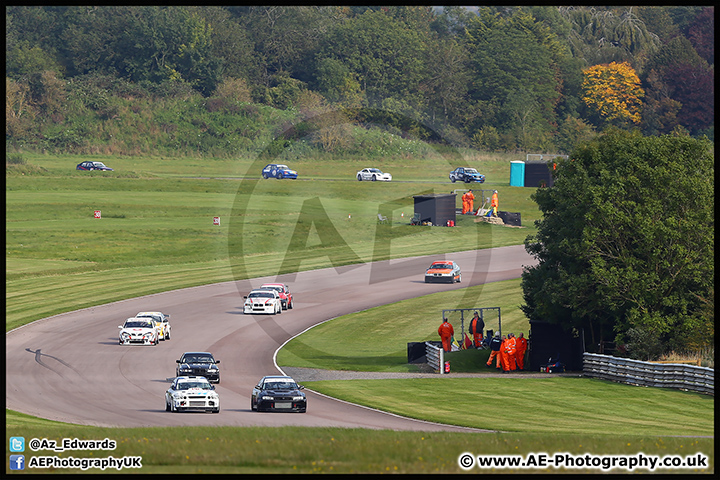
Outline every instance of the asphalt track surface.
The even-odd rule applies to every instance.
[[[333,399],[307,390],[308,413],[257,413],[250,410],[250,395],[253,387],[262,376],[282,373],[274,364],[274,354],[283,343],[314,325],[339,316],[418,296],[520,277],[523,266],[536,263],[522,245],[433,256],[418,257],[215,284],[155,294],[58,315],[35,322],[6,333],[6,408],[47,419],[77,424],[117,427],[168,426],[283,426],[359,428],[428,431],[473,431],[466,428],[413,420]],[[221,382],[215,386],[221,401],[220,414],[165,412],[164,394],[175,374],[176,361],[185,351],[210,351],[220,360]],[[172,336],[156,346],[119,346],[117,326],[140,311],[162,311],[171,315]],[[294,308],[274,316],[242,314],[243,295],[264,283],[275,281],[288,284],[294,296]],[[454,260],[462,267],[462,284],[424,284],[423,273],[431,261],[444,258]]]

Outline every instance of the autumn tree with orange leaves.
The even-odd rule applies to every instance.
[[[626,62],[619,63],[613,62],[605,65],[595,65],[584,70],[582,86],[583,94],[582,100],[589,109],[599,116],[600,122],[620,126],[624,126],[631,122],[638,125],[641,120],[640,114],[644,92],[640,85],[640,81],[634,69]]]

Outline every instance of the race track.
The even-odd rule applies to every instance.
[[[422,275],[429,263],[444,256],[419,257],[217,284],[167,292],[95,307],[47,318],[6,333],[6,408],[47,419],[86,425],[129,427],[152,426],[193,426],[200,425],[341,427],[428,431],[466,431],[470,429],[412,420],[331,399],[307,390],[309,411],[305,414],[251,412],[250,392],[261,376],[279,373],[273,362],[274,353],[285,341],[312,326],[331,318],[377,306],[431,293],[520,277],[523,265],[535,264],[522,245],[448,254],[445,258],[457,261],[462,268],[463,280],[460,284],[424,284]],[[176,361],[184,351],[210,351],[220,360],[221,382],[216,388],[221,398],[221,412],[217,414],[165,412],[164,395],[175,372]],[[171,315],[172,338],[155,346],[120,346],[117,341],[118,325],[139,311],[162,311]],[[242,315],[243,296],[252,288],[269,281],[287,282],[294,295],[295,308],[274,316]]]

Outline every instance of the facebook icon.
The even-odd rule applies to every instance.
[[[24,470],[25,461],[24,456],[25,455],[10,455],[10,460],[9,464],[11,470]]]

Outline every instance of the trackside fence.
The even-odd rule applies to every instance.
[[[439,373],[442,374],[444,373],[444,352],[443,348],[439,347],[428,342],[425,342],[426,352],[426,361],[428,364],[430,366]]]
[[[681,364],[660,364],[591,353],[583,353],[583,374],[587,376],[634,385],[652,387],[674,388],[707,394],[714,395],[714,369],[705,367]]]

